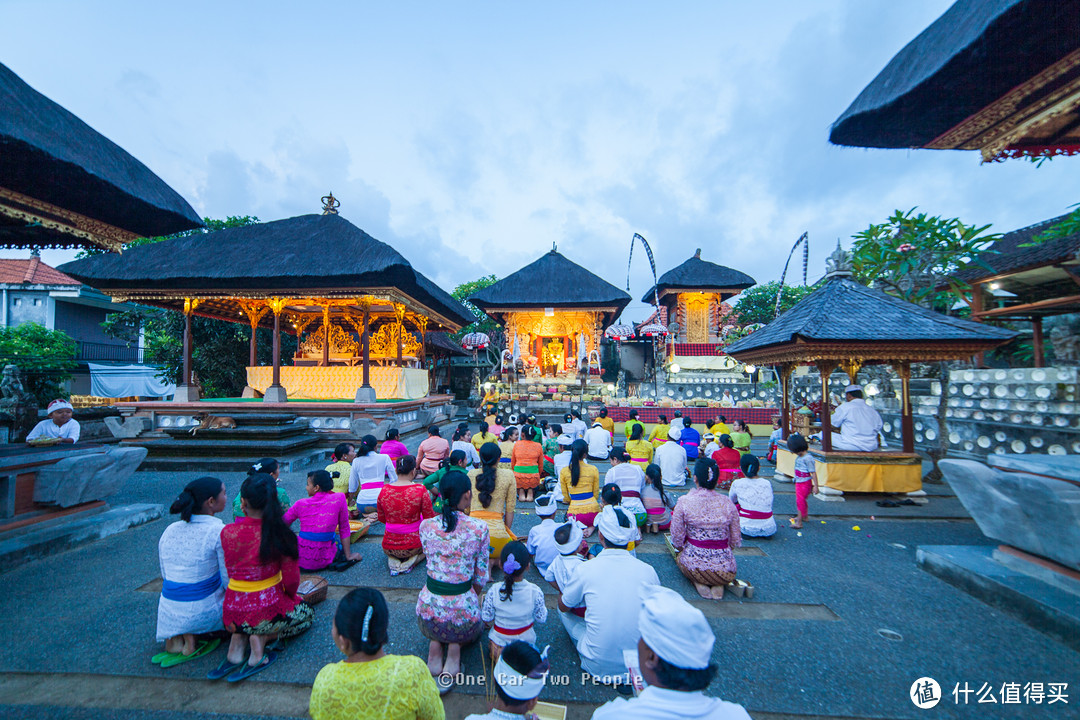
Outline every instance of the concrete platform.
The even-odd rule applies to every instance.
[[[1071,648],[1080,652],[1080,596],[1019,570],[1015,563],[1004,564],[995,559],[995,549],[987,546],[931,546],[918,546],[915,560],[924,570],[957,587]]]

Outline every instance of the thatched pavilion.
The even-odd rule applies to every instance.
[[[183,198],[140,162],[68,111],[29,86],[8,68],[0,63],[0,248],[87,248],[120,251],[126,243],[139,237],[165,235],[200,227],[203,221]]]
[[[289,398],[374,402],[376,398],[415,399],[428,395],[427,373],[420,365],[427,330],[456,330],[473,319],[465,308],[418,271],[398,252],[337,215],[337,201],[328,195],[323,215],[311,215],[171,239],[130,249],[122,255],[99,255],[65,264],[63,271],[120,301],[131,301],[184,312],[186,323],[183,380],[176,400],[196,400],[191,383],[190,317],[194,315],[247,324],[252,328],[248,385],[268,402],[282,402]],[[273,328],[273,367],[255,367],[255,328]],[[283,368],[279,340],[283,331],[305,336],[292,365]]]

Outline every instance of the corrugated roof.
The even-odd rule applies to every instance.
[[[29,259],[0,259],[0,283],[9,284],[17,284],[81,286],[79,281],[42,262],[37,256]]]
[[[980,255],[976,265],[955,274],[958,279],[971,283],[982,279],[1075,259],[1080,251],[1080,233],[1075,234],[1027,247],[1020,246],[1033,242],[1034,238],[1069,216],[1064,215],[1004,234]]]
[[[586,269],[572,262],[553,249],[537,260],[492,285],[473,294],[469,299],[472,303],[484,310],[500,307],[580,307],[615,306],[617,315],[631,300],[629,295]]]
[[[748,288],[756,284],[754,278],[740,271],[701,259],[698,253],[685,262],[663,274],[657,282],[656,289],[683,288],[705,290],[714,290],[727,289],[736,291]],[[652,305],[654,299],[654,289],[650,288],[641,301]]]

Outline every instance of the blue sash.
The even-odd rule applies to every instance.
[[[298,537],[309,541],[318,542],[329,542],[334,541],[336,537],[336,533],[332,531],[326,532],[321,532],[299,531]]]
[[[593,499],[593,493],[590,492],[586,493],[570,493],[570,500],[580,501],[584,500]]]
[[[204,599],[214,594],[221,585],[220,575],[216,574],[204,580],[193,583],[180,583],[167,580],[163,580],[161,593],[164,598],[174,601],[187,602],[192,602]]]

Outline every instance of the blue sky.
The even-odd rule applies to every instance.
[[[341,215],[401,252],[446,289],[488,273],[507,275],[558,244],[560,251],[620,287],[625,286],[629,241],[635,231],[650,239],[662,274],[702,248],[703,258],[743,270],[762,282],[778,278],[789,247],[804,230],[811,236],[811,275],[817,276],[836,241],[910,206],[1006,231],[1063,213],[1078,200],[1067,157],[1037,168],[1026,162],[981,165],[978,153],[849,149],[827,144],[828,127],[895,53],[950,6],[949,0],[809,0],[681,2],[220,3],[0,1],[0,62],[137,157],[185,197],[200,214],[215,217],[250,214],[269,220],[319,211],[319,197],[331,190],[342,201]],[[636,302],[652,284],[643,255],[635,254],[627,319],[642,319],[647,307]],[[73,255],[55,250],[42,256],[54,265]]]

